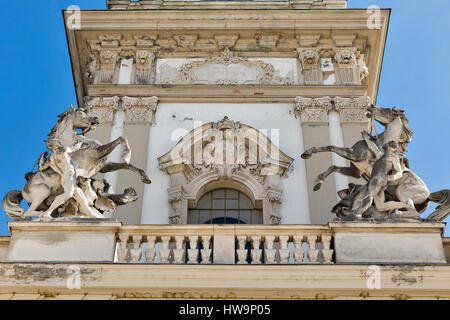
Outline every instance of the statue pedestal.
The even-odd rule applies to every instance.
[[[329,224],[335,234],[334,243],[336,258],[336,263],[346,264],[446,264],[446,258],[442,240],[445,224],[441,223],[415,222],[405,222],[393,223],[383,222],[379,223],[373,222],[335,222]]]
[[[86,220],[82,221],[35,222],[8,222],[11,236],[11,240],[7,257],[7,261],[15,262],[113,262],[114,258],[116,239],[116,233],[120,228],[122,224],[118,222],[99,220]]]

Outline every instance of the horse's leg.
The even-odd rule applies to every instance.
[[[119,137],[113,141],[103,145],[101,145],[96,149],[97,155],[98,158],[102,158],[108,155],[117,147],[123,143],[124,139],[125,138]]]
[[[365,158],[360,154],[356,153],[353,149],[349,148],[343,148],[330,145],[331,146],[321,147],[314,147],[309,149],[304,152],[301,156],[303,159],[308,159],[313,155],[311,154],[322,152],[333,152],[346,159],[352,161],[359,162],[365,160]]]
[[[140,176],[143,183],[149,184],[152,182],[151,181],[144,170],[136,167],[134,165],[125,163],[116,163],[110,162],[105,165],[99,172],[104,173],[111,172],[123,169],[129,170],[134,172]]]
[[[80,187],[76,187],[73,195],[75,199],[79,204],[80,206],[80,212],[90,217],[97,218],[104,218],[104,217],[99,211],[92,207],[90,207],[88,201]]]
[[[44,184],[38,184],[40,185],[35,185],[29,188],[29,191],[32,201],[27,211],[25,212],[23,216],[26,217],[30,217],[39,215],[41,213],[36,211],[38,207],[42,204],[44,200],[50,196],[50,188],[49,188]]]
[[[357,178],[361,178],[361,173],[353,164],[349,167],[343,167],[331,166],[324,172],[318,175],[314,184],[314,189],[312,190],[317,191],[321,188],[322,184],[327,177],[332,173],[336,172],[346,176]]]

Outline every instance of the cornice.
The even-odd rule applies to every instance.
[[[367,86],[363,85],[357,86],[311,86],[291,85],[287,86],[283,85],[247,85],[225,86],[203,85],[125,85],[90,85],[87,90],[88,96],[93,97],[128,96],[134,97],[151,96],[158,96],[160,103],[175,102],[182,102],[186,103],[193,102],[236,102],[240,103],[245,102],[276,103],[292,103],[297,96],[310,97],[330,96],[349,97],[361,97],[367,95]]]

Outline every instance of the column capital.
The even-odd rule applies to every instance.
[[[335,97],[334,100],[334,109],[340,113],[341,122],[367,122],[368,120],[366,115],[367,109],[371,103],[371,98],[366,96],[362,97],[353,97],[349,98]]]
[[[327,96],[328,97],[312,98],[308,98],[299,96],[295,98],[295,105],[294,109],[295,113],[299,115],[301,119],[302,123],[307,122],[328,122],[328,112],[332,110],[332,98]]]
[[[100,123],[111,122],[113,121],[114,115],[117,111],[119,106],[120,98],[116,96],[112,97],[88,97],[88,96],[84,98],[84,105],[90,115],[97,117]]]
[[[121,99],[122,103],[122,107],[126,114],[126,121],[133,123],[143,123],[154,124],[157,107],[159,100],[159,98],[155,96],[149,97],[131,97],[125,96]]]

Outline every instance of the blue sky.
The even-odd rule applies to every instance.
[[[106,0],[57,0],[27,1],[5,1],[0,12],[0,62],[1,86],[0,115],[2,122],[0,129],[0,145],[3,153],[0,159],[0,197],[12,190],[21,190],[25,183],[24,174],[31,170],[36,160],[45,149],[44,141],[56,120],[56,116],[72,104],[77,105],[61,10],[76,4],[82,9],[106,9]],[[450,136],[448,132],[450,100],[449,76],[450,72],[450,0],[349,0],[349,8],[366,8],[371,5],[392,9],[392,13],[377,105],[386,107],[397,106],[406,110],[414,135],[408,154],[412,169],[425,181],[432,192],[450,187],[450,172],[448,168],[450,156]],[[6,215],[0,211],[0,235],[9,235]],[[447,227],[446,235],[450,236],[450,231]]]

